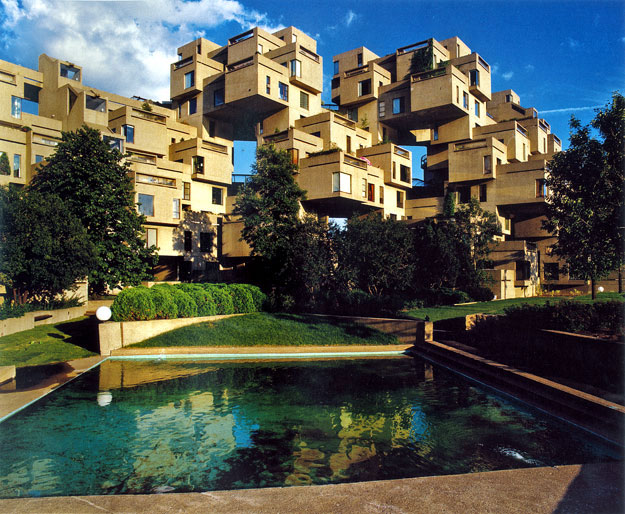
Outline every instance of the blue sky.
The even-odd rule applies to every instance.
[[[492,66],[492,90],[512,89],[519,93],[523,107],[535,107],[566,145],[568,141],[568,121],[573,114],[586,123],[593,117],[595,107],[605,105],[614,90],[625,91],[625,1],[579,0],[510,1],[400,0],[319,1],[305,2],[266,0],[165,0],[131,1],[0,0],[0,58],[36,69],[38,54],[44,53],[74,62],[84,67],[84,84],[129,96],[136,95],[157,100],[167,99],[169,63],[176,60],[176,47],[200,36],[224,45],[228,38],[256,25],[272,30],[293,24],[318,40],[318,52],[324,59],[324,100],[329,101],[332,55],[364,45],[381,56],[398,48],[432,37],[439,40],[457,35]],[[237,144],[236,171],[246,172],[253,157],[253,147]]]

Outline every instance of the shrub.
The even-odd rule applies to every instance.
[[[197,316],[198,309],[193,297],[183,290],[179,288],[174,288],[172,294],[173,299],[178,309],[178,318],[193,317]]]
[[[369,316],[373,317],[394,316],[403,308],[404,301],[400,296],[372,295],[359,289],[355,289],[347,292],[338,294],[333,309],[334,313],[341,315],[343,314],[355,316]]]
[[[219,284],[211,284],[207,283],[202,285],[203,289],[209,293],[213,300],[216,306],[216,311],[218,315],[234,314],[234,307],[232,297],[225,289],[225,287]]]
[[[212,316],[217,314],[217,306],[211,294],[198,284],[181,284],[180,289],[193,298],[197,308],[197,316]]]
[[[178,317],[178,308],[173,298],[172,292],[172,288],[165,287],[157,285],[149,289],[155,309],[155,317],[158,319],[172,319]]]
[[[452,304],[463,303],[470,301],[469,295],[463,291],[453,289],[445,287],[441,287],[437,289],[421,289],[416,291],[416,298],[422,300],[425,306],[454,305]]]
[[[225,289],[231,294],[233,302],[234,309],[236,313],[248,313],[256,311],[252,295],[245,284],[231,284]]]
[[[468,287],[465,291],[472,300],[480,302],[485,301],[489,301],[494,298],[494,294],[489,288],[480,286],[476,286],[474,287]]]
[[[149,289],[142,286],[133,288],[125,289],[118,294],[111,308],[113,321],[127,321],[150,320],[155,318],[156,312],[154,303]]]
[[[254,285],[246,284],[240,284],[247,288],[251,295],[254,303],[255,311],[261,311],[264,309],[265,303],[267,300],[267,296],[262,292],[260,288]]]

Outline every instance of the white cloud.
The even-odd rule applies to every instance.
[[[127,96],[137,95],[163,101],[169,98],[169,65],[176,60],[175,51],[177,47],[202,35],[204,30],[216,27],[226,22],[236,22],[245,30],[258,25],[272,32],[282,27],[272,27],[265,14],[247,9],[237,0],[189,0],[95,1],[31,0],[0,0],[5,13],[1,19],[4,30],[0,40],[8,53],[21,57],[27,55],[33,60],[40,53],[71,61],[83,67],[85,84]]]
[[[514,76],[514,72],[513,71],[509,71],[502,74],[502,78],[507,81],[508,81]]]
[[[535,71],[535,66],[531,64],[527,64],[525,67],[525,70],[530,73]]]
[[[580,42],[570,37],[567,37],[566,40],[566,44],[570,47],[568,48],[574,49],[578,48],[580,46]]]
[[[351,10],[349,10],[346,15],[345,18],[345,25],[349,27],[358,17],[356,13]]]

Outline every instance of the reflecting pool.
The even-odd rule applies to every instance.
[[[411,357],[249,362],[241,361],[109,360],[0,424],[0,497],[182,492],[364,481],[603,461],[622,458],[618,451],[581,430],[483,390],[475,384],[450,371]]]

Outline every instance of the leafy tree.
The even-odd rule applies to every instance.
[[[552,248],[554,254],[565,259],[570,272],[580,277],[591,280],[592,297],[595,297],[595,282],[619,267],[623,260],[623,229],[624,224],[623,198],[625,135],[625,101],[620,93],[614,93],[612,104],[598,111],[591,125],[598,129],[603,141],[591,136],[591,128],[583,125],[573,116],[570,123],[571,131],[569,149],[556,154],[548,166],[547,185],[549,192],[547,200],[547,220],[542,225],[558,238]]]
[[[84,126],[79,131],[63,133],[62,140],[55,152],[33,178],[30,187],[32,191],[58,195],[65,203],[69,211],[80,220],[96,250],[96,261],[89,273],[90,288],[97,292],[122,285],[135,285],[149,276],[148,272],[157,260],[154,248],[146,248],[142,228],[145,218],[137,212],[129,166],[118,151],[111,149],[97,130]]]
[[[411,232],[407,225],[395,220],[382,218],[379,214],[373,214],[366,217],[349,219],[345,229],[336,233],[338,264],[337,272],[342,283],[350,289],[360,289],[374,295],[380,295],[392,293],[400,293],[410,286],[414,268],[413,261],[413,241]]]
[[[10,175],[10,172],[11,173],[9,160],[7,155],[6,152],[2,152],[1,154],[0,152],[0,175]]]
[[[452,218],[455,214],[456,208],[455,197],[455,193],[451,191],[447,191],[447,192],[444,198],[443,211],[443,216],[446,218]]]
[[[256,257],[257,279],[266,289],[273,290],[280,308],[305,308],[314,304],[320,291],[326,287],[331,275],[331,246],[326,225],[311,216],[300,217],[300,201],[305,199],[305,193],[295,182],[294,175],[297,169],[287,151],[278,151],[273,145],[258,147],[257,160],[253,167],[255,173],[243,187],[237,199],[234,212],[243,218],[242,238],[252,247],[252,255]]]
[[[65,203],[56,195],[45,195],[34,191],[28,192],[14,188],[0,188],[0,282],[12,290],[14,301],[20,304],[26,303],[31,298],[40,301],[48,301],[72,287],[78,280],[87,276],[95,258],[95,249],[89,240],[85,229],[80,222],[70,211]]]

